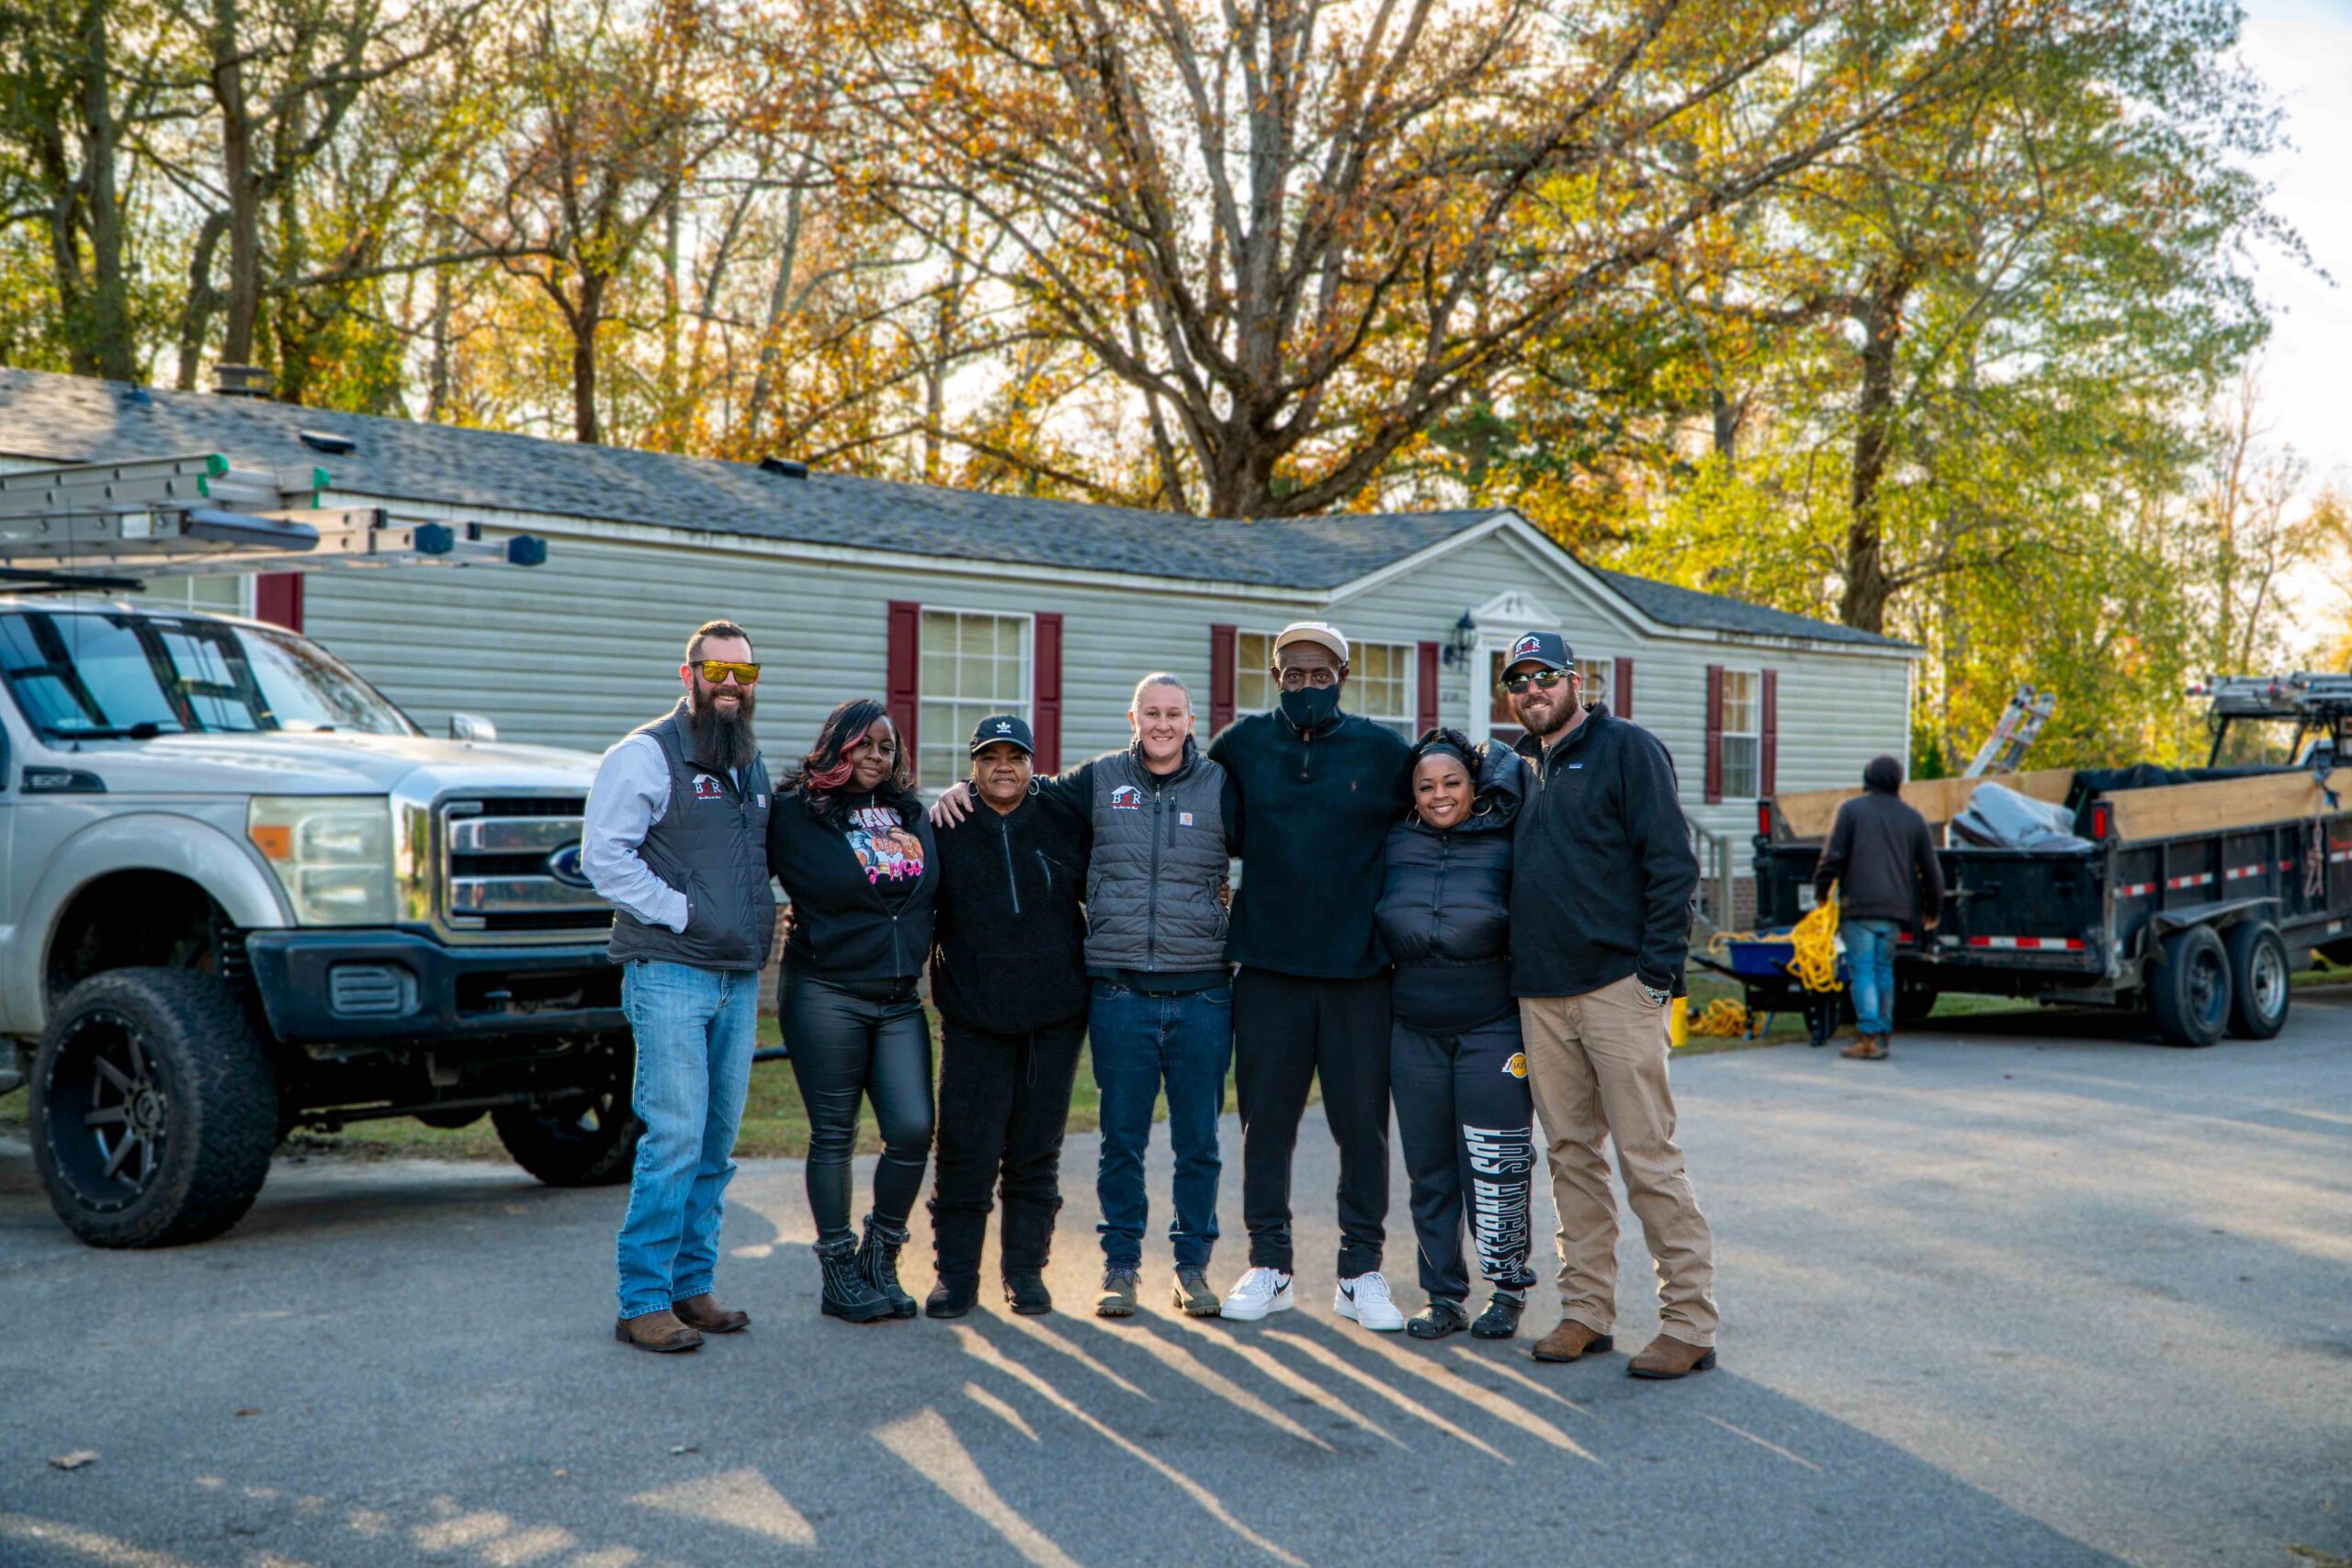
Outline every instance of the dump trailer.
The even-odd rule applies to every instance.
[[[2167,1043],[2209,1046],[2223,1034],[2268,1039],[2283,1027],[2292,999],[2288,976],[2317,954],[2352,964],[2352,768],[2332,765],[2346,750],[2340,722],[2312,740],[2299,728],[2295,761],[2208,769],[2049,770],[1994,777],[1912,782],[1902,792],[1937,832],[1947,893],[1938,931],[1905,930],[1896,953],[1898,1023],[1923,1019],[1942,993],[1973,993],[2144,1010]],[[1792,926],[1814,904],[1813,872],[1848,789],[1776,795],[1759,803],[1755,862],[1758,929]],[[2068,810],[2082,847],[2028,851],[1961,842],[1950,826],[1986,784],[1997,784]],[[1751,1010],[1800,1010],[1805,999],[1792,979],[1749,976],[1747,983]]]

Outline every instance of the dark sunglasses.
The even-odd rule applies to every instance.
[[[757,662],[745,663],[711,660],[700,660],[700,671],[706,682],[715,685],[722,683],[730,674],[739,685],[747,687],[755,684],[760,678],[762,666]]]
[[[1549,690],[1567,678],[1567,672],[1563,671],[1544,671],[1536,672],[1508,677],[1501,682],[1501,687],[1506,693],[1515,695],[1522,694],[1532,687],[1541,690]]]

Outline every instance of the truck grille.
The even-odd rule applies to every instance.
[[[612,908],[586,885],[579,856],[585,799],[576,795],[500,795],[454,798],[442,802],[437,811],[442,870],[439,915],[453,937],[573,936],[607,930]]]

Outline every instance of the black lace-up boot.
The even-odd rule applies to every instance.
[[[873,1322],[891,1315],[891,1303],[874,1288],[861,1269],[859,1249],[851,1240],[843,1238],[831,1243],[819,1243],[813,1247],[820,1263],[822,1285],[821,1313],[854,1323]]]
[[[865,1216],[863,1243],[856,1254],[857,1267],[869,1286],[888,1303],[892,1317],[912,1318],[919,1311],[918,1303],[901,1287],[898,1275],[898,1258],[909,1235],[904,1226],[893,1226],[871,1214]]]

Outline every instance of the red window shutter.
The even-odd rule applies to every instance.
[[[1776,792],[1777,736],[1777,670],[1766,669],[1761,672],[1760,694],[1758,796],[1772,796]]]
[[[888,604],[888,624],[886,704],[903,754],[909,759],[910,771],[918,767],[922,609],[918,603],[895,601]]]
[[[1611,706],[1614,716],[1629,718],[1633,716],[1634,677],[1634,661],[1628,656],[1614,659]]]
[[[1419,731],[1425,734],[1440,724],[1440,705],[1439,701],[1441,660],[1439,644],[1433,641],[1423,641],[1419,644],[1419,663],[1417,691],[1417,723]]]
[[[1059,772],[1061,738],[1063,615],[1057,613],[1039,613],[1035,615],[1034,660],[1035,710],[1032,722],[1035,744],[1035,767],[1039,773],[1051,774]]]
[[[1238,627],[1232,625],[1212,625],[1211,629],[1212,642],[1208,703],[1211,737],[1233,724],[1236,715],[1238,664]]]
[[[256,617],[300,634],[303,628],[303,575],[296,572],[261,574],[255,581]]]
[[[1723,766],[1723,666],[1708,665],[1705,673],[1704,801],[1709,804],[1718,804],[1722,801]]]

